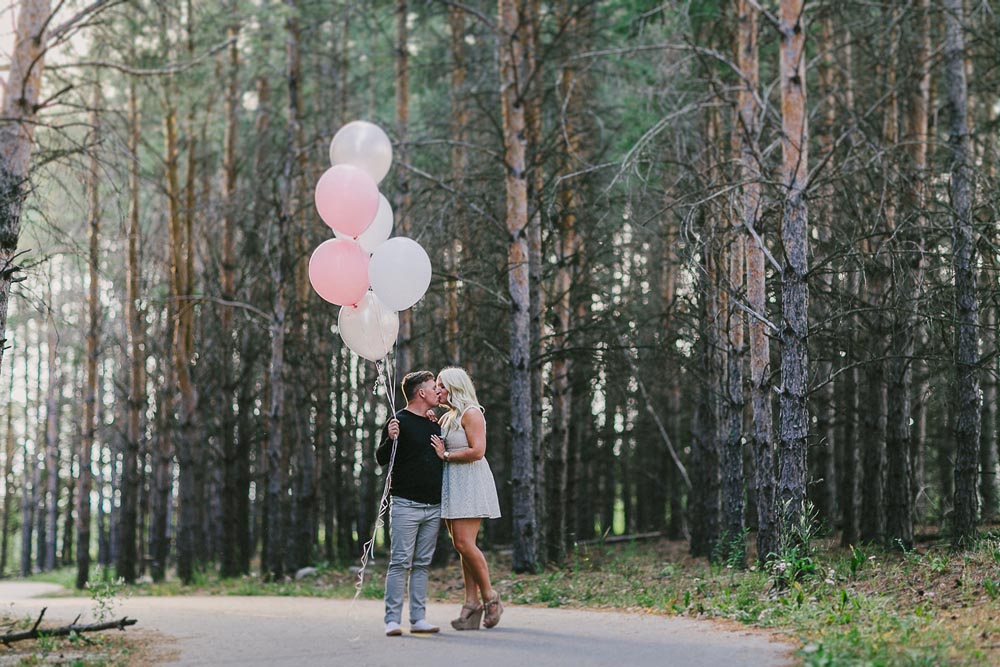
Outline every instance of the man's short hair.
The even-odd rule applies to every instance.
[[[402,384],[402,389],[405,401],[409,402],[415,394],[417,390],[421,385],[430,380],[432,381],[436,378],[432,372],[425,370],[411,372],[404,376]]]

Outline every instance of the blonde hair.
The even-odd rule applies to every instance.
[[[468,409],[473,407],[483,410],[477,399],[474,385],[468,374],[464,369],[456,367],[450,367],[442,370],[438,375],[438,381],[449,391],[448,404],[452,407],[441,419],[442,428],[447,429],[461,423],[461,418]]]

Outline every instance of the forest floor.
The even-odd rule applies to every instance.
[[[531,575],[510,575],[510,555],[502,551],[489,553],[495,585],[513,604],[552,608],[617,610],[636,614],[716,619],[736,628],[758,628],[779,633],[798,646],[797,660],[807,665],[1000,665],[1000,534],[989,533],[967,552],[954,553],[935,534],[925,535],[914,550],[905,553],[841,548],[832,540],[814,540],[808,552],[788,557],[768,570],[709,564],[689,556],[687,542],[662,540],[580,546],[569,555],[564,565]],[[353,596],[356,577],[349,568],[320,567],[313,578],[266,584],[251,576],[221,582],[204,574],[195,585],[142,583],[123,590],[105,582],[103,595],[110,599],[117,595],[221,595],[343,598]],[[450,564],[433,570],[429,594],[435,603],[461,604],[462,581],[454,558]],[[377,559],[360,590],[362,599],[376,600],[382,597],[382,559]],[[69,574],[56,573],[45,578],[54,581]]]

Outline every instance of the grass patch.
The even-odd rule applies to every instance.
[[[514,602],[547,606],[592,607],[733,620],[746,625],[776,630],[801,642],[800,656],[808,666],[853,665],[908,666],[1000,664],[1000,606],[995,602],[1000,578],[1000,539],[987,535],[976,548],[964,554],[950,555],[945,544],[932,543],[905,554],[840,549],[829,543],[811,553],[808,562],[787,560],[769,572],[711,565],[688,556],[686,542],[668,542],[579,548],[565,567],[535,575],[519,575],[498,583]]]

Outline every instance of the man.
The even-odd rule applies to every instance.
[[[428,573],[439,531],[442,476],[442,464],[431,444],[431,435],[440,435],[439,425],[427,417],[428,412],[440,404],[434,375],[427,370],[406,374],[402,383],[403,394],[408,403],[386,425],[376,456],[377,462],[384,467],[390,462],[394,439],[397,443],[390,483],[391,506],[390,513],[390,560],[386,576],[385,605],[385,636],[398,636],[402,634],[401,623],[404,592],[409,577],[409,609],[411,633],[437,633],[440,628],[425,620],[425,607]]]

